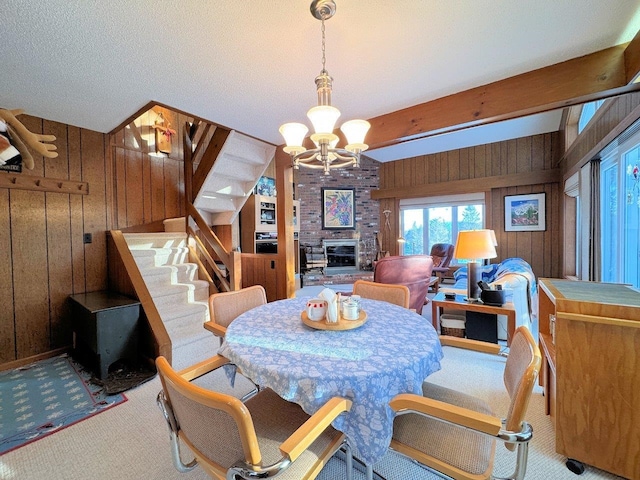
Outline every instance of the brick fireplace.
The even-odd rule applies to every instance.
[[[355,267],[350,264],[351,271],[358,275],[358,272],[367,273],[375,256],[375,237],[380,228],[380,216],[379,201],[370,199],[371,190],[377,190],[379,186],[378,171],[380,164],[376,161],[363,156],[360,168],[349,168],[332,170],[331,175],[325,176],[315,170],[301,168],[294,171],[295,198],[300,201],[300,224],[299,241],[301,246],[322,246],[325,240],[335,240],[355,242],[355,251],[356,257]],[[356,206],[355,215],[356,230],[322,230],[322,200],[321,191],[322,187],[332,188],[355,187],[355,202]],[[337,277],[342,277],[342,273],[333,273]]]

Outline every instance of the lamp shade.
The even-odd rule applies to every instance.
[[[497,246],[498,245],[496,235],[494,230],[489,230],[491,229],[487,230],[490,234],[492,240],[492,244],[495,246]]]
[[[287,145],[284,149],[285,152],[290,153],[294,152],[295,150],[302,151],[306,150],[301,146],[308,131],[308,127],[300,123],[285,123],[278,129],[283,136]]]
[[[333,131],[337,120],[340,115],[340,111],[336,108],[329,105],[319,105],[311,108],[307,113],[308,118],[312,123],[316,134],[331,134]]]
[[[344,133],[348,143],[347,150],[351,150],[349,147],[359,148],[365,151],[367,146],[364,143],[365,137],[370,127],[370,122],[363,120],[351,120],[344,123],[341,127],[342,132]],[[362,149],[360,146],[366,147]]]
[[[491,235],[490,230],[471,230],[467,231],[459,231],[454,252],[454,258],[459,259],[474,260],[495,258],[497,255]]]

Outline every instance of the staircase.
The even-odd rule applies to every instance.
[[[203,323],[209,320],[208,304],[209,288],[207,281],[198,280],[198,270],[196,265],[188,262],[189,252],[185,233],[173,233],[129,233],[123,234],[172,342],[172,366],[176,369],[182,369],[215,354],[219,345],[219,340],[203,328]]]
[[[209,309],[208,305],[209,283],[198,279],[198,268],[196,264],[188,262],[189,252],[186,233],[168,232],[166,233],[127,233],[123,235],[171,340],[172,352],[172,367],[177,371],[207,359],[215,355],[220,345],[220,340],[203,327],[203,323],[209,320]],[[243,399],[255,391],[255,385],[242,376],[237,376],[234,387],[230,385],[224,370],[220,369],[199,380],[199,384]]]
[[[256,184],[265,171],[275,154],[275,146],[263,142],[234,131],[223,130],[221,126],[216,128],[202,156],[202,162],[198,162],[198,149],[196,143],[191,147],[194,152],[194,164],[197,168],[211,166],[201,183],[194,181],[194,206],[198,209],[209,225],[228,225],[233,223]],[[208,137],[203,134],[203,142]]]

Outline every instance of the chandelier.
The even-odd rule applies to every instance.
[[[318,100],[318,105],[310,109],[306,114],[313,125],[315,132],[310,138],[317,148],[307,149],[302,145],[309,128],[301,123],[284,123],[279,130],[285,139],[286,145],[283,150],[291,156],[294,169],[299,169],[300,165],[314,169],[323,169],[325,175],[330,175],[330,169],[340,168],[352,165],[359,168],[360,154],[369,147],[363,141],[370,126],[369,122],[362,120],[351,120],[342,124],[341,129],[347,140],[347,145],[343,148],[336,148],[339,138],[333,131],[340,112],[337,108],[331,105],[332,80],[325,67],[325,21],[331,18],[335,14],[336,6],[334,0],[314,0],[311,4],[310,9],[313,16],[322,21],[322,69],[319,76],[315,78]]]

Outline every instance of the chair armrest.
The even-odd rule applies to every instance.
[[[350,400],[339,397],[333,397],[327,402],[316,412],[287,439],[280,445],[280,451],[292,461],[295,461],[302,452],[306,450],[331,423],[336,418],[342,413],[350,410],[352,403]]]
[[[228,359],[219,355],[215,356],[210,358],[177,372],[181,377],[188,381],[192,380],[208,373],[230,362]]]
[[[499,418],[429,398],[413,394],[399,394],[391,400],[390,405],[393,410],[397,412],[404,413],[413,412],[442,420],[494,436],[496,436],[500,433],[502,426],[502,422]]]
[[[208,321],[203,323],[203,325],[205,329],[211,332],[215,335],[219,337],[224,338],[225,337],[227,328],[216,323],[212,321]]]
[[[499,354],[501,350],[500,345],[478,340],[476,340],[445,335],[440,335],[439,338],[441,345],[468,349],[488,353]]]

